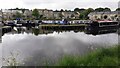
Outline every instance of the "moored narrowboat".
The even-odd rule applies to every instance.
[[[119,22],[117,21],[111,21],[105,20],[103,21],[94,21],[91,23],[89,23],[85,29],[86,31],[86,33],[95,33],[95,34],[100,32],[103,31],[110,31],[115,30],[119,28]]]

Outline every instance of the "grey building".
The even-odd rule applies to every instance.
[[[53,15],[54,13],[53,17],[54,16],[55,19],[67,18],[74,19],[79,19],[79,15],[81,14],[78,14],[73,11],[61,11],[63,12],[59,11],[54,11]]]
[[[53,15],[54,19],[61,19],[60,16],[61,15],[62,16],[61,12],[59,11],[54,11]]]
[[[40,15],[43,15],[44,18],[49,19],[53,19],[53,10],[43,9],[38,9]]]
[[[2,10],[0,10],[0,23],[2,20]]]
[[[2,42],[2,38],[1,40],[2,34],[2,29],[3,25],[1,21],[0,22],[0,43]]]
[[[47,19],[56,19],[67,18],[71,18],[76,19],[77,18],[78,19],[80,14],[77,14],[73,11],[61,11],[63,12],[59,11],[55,11],[46,9],[38,9],[38,10],[41,16],[42,14],[44,18],[45,17]]]
[[[119,11],[113,11],[109,12],[92,12],[89,14],[88,15],[89,19],[92,20],[119,20],[120,18],[120,16]]]
[[[41,16],[45,19],[59,19],[64,18],[75,19],[79,19],[79,17],[80,13],[76,13],[73,11],[55,11],[47,9],[36,9],[38,10],[40,15],[43,15]],[[3,20],[4,19],[5,20],[9,20],[14,19],[15,16],[18,11],[23,17],[23,19],[33,19],[32,12],[32,10],[26,9],[3,9],[2,12],[0,12],[0,18],[2,13]],[[23,12],[23,10],[24,10],[24,11]],[[1,21],[1,18],[0,19]]]
[[[29,19],[32,18],[32,10],[28,10],[30,9],[26,10],[25,10],[23,14],[25,19]]]

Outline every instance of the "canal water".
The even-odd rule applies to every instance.
[[[13,30],[12,32],[6,33],[3,34],[1,40],[2,38],[2,42],[0,44],[0,50],[2,50],[2,54],[1,52],[0,55],[2,55],[3,60],[2,61],[3,64],[1,65],[5,66],[8,65],[13,62],[18,62],[15,64],[26,66],[34,66],[49,65],[54,65],[62,56],[67,55],[79,55],[79,56],[87,54],[87,53],[97,49],[105,47],[114,46],[116,44],[118,44],[118,34],[116,33],[98,34],[100,35],[85,34],[85,32],[83,31],[73,31],[61,30],[57,31],[47,30],[32,29],[27,29],[23,28],[25,29],[18,31]],[[11,62],[6,62],[8,60]],[[15,57],[15,60],[10,60],[13,59],[14,59]]]

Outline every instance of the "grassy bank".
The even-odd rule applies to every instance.
[[[57,64],[54,65],[54,63],[52,66],[120,66],[120,59],[118,59],[118,57],[120,54],[119,50],[120,46],[119,48],[117,44],[116,46],[107,48],[102,48],[94,51],[90,53],[83,56],[75,56],[67,55],[63,57],[59,60]],[[15,56],[14,53],[11,53],[11,56],[7,58],[8,59],[3,58],[5,62],[7,65],[8,66],[17,66],[21,65],[25,66],[24,65],[23,63],[25,62],[22,63],[22,62],[18,62],[16,58],[17,57],[15,53]],[[45,65],[43,66],[51,66],[51,63],[49,65],[49,62],[45,61]]]
[[[81,57],[79,56],[65,56],[61,59],[57,65],[60,66],[116,66],[120,65],[119,61],[118,63],[119,58],[118,60],[118,53],[119,55],[118,50],[118,46],[113,46],[115,47],[105,48],[99,49],[95,51],[91,52],[91,53]]]

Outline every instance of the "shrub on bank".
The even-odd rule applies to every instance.
[[[120,63],[117,61],[119,60],[118,57],[119,53],[118,52],[118,46],[114,46],[116,47],[105,48],[99,49],[95,51],[91,52],[91,53],[84,56],[79,57],[81,56],[65,56],[61,59],[57,65],[60,66],[116,66],[120,65]]]

